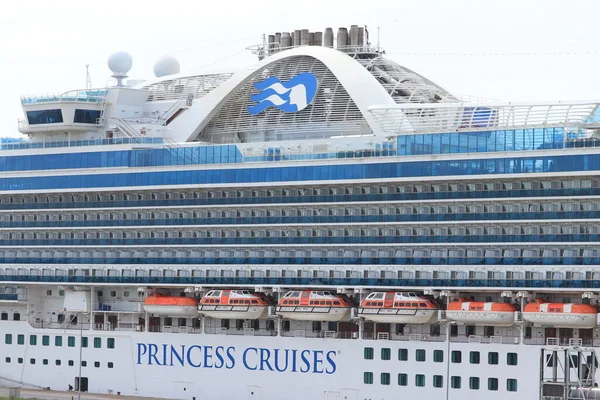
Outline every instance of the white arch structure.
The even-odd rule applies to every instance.
[[[368,70],[355,60],[344,53],[330,48],[314,46],[305,46],[284,51],[266,58],[260,62],[238,72],[211,92],[194,102],[193,106],[183,113],[169,125],[174,135],[173,139],[178,142],[185,142],[192,141],[210,121],[231,96],[260,70],[276,62],[295,56],[307,56],[315,58],[321,62],[329,69],[342,85],[356,105],[371,128],[376,134],[379,129],[378,125],[371,114],[367,111],[369,106],[378,105],[387,105],[391,106],[395,104],[393,99],[371,74]]]

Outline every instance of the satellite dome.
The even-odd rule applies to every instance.
[[[154,73],[157,78],[169,75],[178,74],[180,71],[180,65],[177,59],[173,56],[165,55],[160,58],[155,62],[154,67]]]
[[[119,51],[110,55],[108,59],[108,68],[112,71],[114,75],[120,76],[124,76],[128,73],[132,66],[132,59],[131,55],[127,52],[123,51]]]

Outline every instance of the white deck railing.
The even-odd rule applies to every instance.
[[[594,113],[600,104],[596,102],[578,102],[576,103],[477,103],[398,104],[392,105],[371,106],[367,109],[383,132],[390,135],[468,131],[486,131],[498,129],[528,129],[544,127],[558,127],[577,128],[583,126]]]

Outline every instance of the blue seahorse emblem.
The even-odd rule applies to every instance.
[[[298,112],[306,108],[314,99],[316,95],[318,83],[317,78],[311,73],[305,72],[297,75],[286,82],[281,81],[275,77],[270,77],[253,85],[260,92],[251,96],[251,100],[256,103],[248,108],[248,112],[253,115],[258,114],[271,107],[274,107],[288,113]]]

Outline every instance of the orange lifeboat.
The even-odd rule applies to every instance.
[[[349,316],[352,305],[348,299],[328,291],[319,291],[304,290],[300,291],[289,291],[278,301],[277,314],[285,318],[295,320],[318,321],[344,321],[349,320]]]
[[[439,308],[431,301],[423,297],[418,296],[413,293],[391,292],[372,292],[362,301],[358,312],[359,316],[371,321],[385,323],[412,323],[416,324],[435,323],[437,320],[437,316]]]
[[[200,313],[211,318],[226,319],[258,319],[262,317],[266,314],[269,305],[267,298],[263,295],[258,294],[245,290],[211,290],[202,298],[198,309]]]
[[[463,299],[449,303],[446,313],[448,319],[461,323],[475,325],[498,326],[514,326],[516,307],[510,303],[494,302],[478,302],[468,301]]]
[[[526,305],[523,312],[523,320],[531,323],[535,326],[548,326],[560,328],[582,328],[587,329],[597,327],[597,317],[598,311],[594,306],[586,304],[562,303],[553,303],[545,302],[540,299],[535,299],[534,301]]]
[[[190,317],[198,317],[198,302],[195,298],[171,296],[157,294],[146,297],[143,304],[144,311],[159,316]]]

